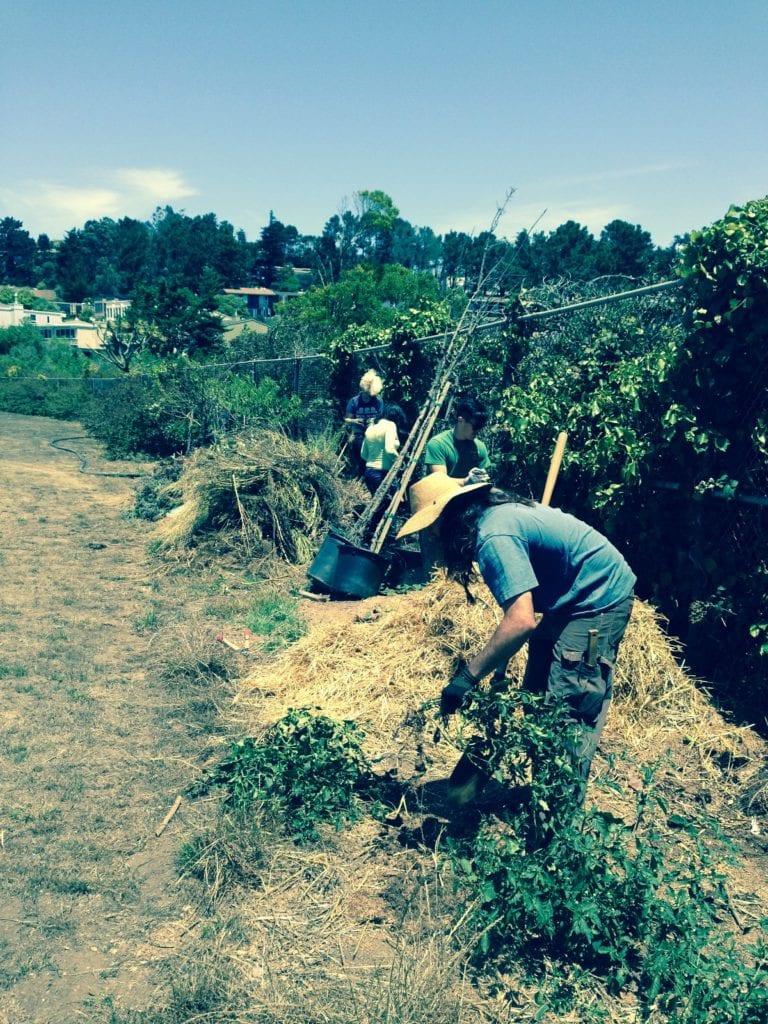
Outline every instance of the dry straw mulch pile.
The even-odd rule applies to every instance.
[[[339,461],[327,445],[294,441],[281,432],[253,429],[225,439],[210,448],[199,450],[187,459],[180,478],[163,489],[163,494],[180,502],[155,528],[154,537],[164,549],[179,549],[187,547],[208,531],[238,531],[247,550],[258,550],[266,542],[272,544],[280,558],[295,564],[306,564],[315,553],[328,522],[341,522],[349,513],[352,503],[359,497],[354,487],[341,479]]]
[[[443,685],[449,677],[456,658],[468,656],[484,643],[500,618],[496,604],[484,585],[475,586],[476,602],[468,605],[462,588],[438,575],[426,588],[391,600],[376,616],[364,615],[341,630],[336,622],[316,629],[268,665],[259,668],[240,682],[236,713],[244,731],[252,734],[278,719],[290,707],[315,707],[336,720],[353,719],[365,730],[367,754],[375,761],[389,761],[404,770],[413,752],[413,730],[407,727],[419,719],[426,703],[427,737],[432,733],[430,717]],[[729,725],[713,707],[706,693],[689,677],[676,658],[674,642],[663,632],[661,619],[649,605],[637,600],[617,663],[616,691],[604,746],[627,750],[640,761],[655,759],[672,745],[704,771],[717,771],[730,757],[748,761],[755,737],[750,730]],[[427,739],[427,754],[437,770],[455,760],[455,752],[444,742],[432,747]],[[508,673],[519,680],[525,663],[525,652],[519,653]]]

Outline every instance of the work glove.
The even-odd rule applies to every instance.
[[[487,471],[478,467],[473,467],[470,471],[466,478],[462,482],[462,486],[466,486],[484,483],[490,483],[491,481],[490,477]]]
[[[463,662],[462,665],[442,691],[440,703],[440,711],[444,720],[467,704],[471,692],[479,681],[469,670]]]

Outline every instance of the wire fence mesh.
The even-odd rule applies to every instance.
[[[746,572],[766,571],[768,538],[768,464],[762,447],[742,445],[724,460],[726,476],[740,482],[734,492],[715,483],[703,489],[692,488],[690,466],[676,477],[667,469],[669,479],[646,480],[645,500],[673,530],[677,523],[682,528],[674,543],[685,548],[687,561],[695,568],[688,586],[680,591],[681,612],[700,625],[702,634],[714,623],[714,637],[735,615],[727,591],[730,582]],[[578,362],[589,334],[600,329],[601,307],[557,309],[575,302],[601,302],[612,295],[614,318],[630,315],[639,322],[650,346],[661,331],[680,324],[682,312],[679,296],[674,288],[616,298],[623,284],[612,278],[587,285],[555,283],[524,294],[523,306],[530,321],[528,361],[530,367],[553,349]],[[274,380],[283,394],[298,397],[302,411],[302,428],[306,433],[338,428],[344,415],[344,403],[332,392],[331,362],[325,355],[314,353],[242,360],[194,370],[213,377],[245,376],[256,384]],[[75,407],[85,393],[111,404],[119,401],[118,393],[132,379],[122,375],[110,378],[74,379],[0,378],[0,402],[3,408],[15,411],[15,395],[28,401],[22,411],[30,412],[29,401],[39,400],[48,415],[57,415],[57,408]],[[755,362],[755,372],[745,376],[738,398],[742,420],[768,423],[768,373],[764,360]],[[386,345],[355,352],[349,368],[348,397],[355,393],[361,375],[370,367],[384,374]],[[711,643],[712,672],[722,672],[733,652]],[[485,384],[468,370],[459,383],[463,392],[482,391]],[[443,418],[436,422],[435,431],[445,428],[449,410],[443,410]],[[496,438],[492,432],[486,438],[493,457]],[[391,381],[389,389],[392,399],[396,400],[397,381]],[[526,366],[518,369],[518,382],[525,379]]]

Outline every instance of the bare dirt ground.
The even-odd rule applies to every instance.
[[[159,967],[174,951],[175,940],[192,908],[185,906],[172,859],[184,828],[184,809],[158,838],[155,833],[189,772],[201,742],[174,712],[172,696],[153,675],[149,650],[163,583],[152,576],[145,560],[147,524],[128,517],[137,481],[125,476],[95,474],[140,473],[146,466],[105,462],[97,444],[85,438],[61,441],[79,455],[50,446],[54,439],[84,434],[78,424],[0,413],[2,501],[0,508],[0,677],[4,692],[0,720],[0,1023],[37,1024],[91,1019],[88,1009],[115,995],[127,1007],[148,1006],[159,981]]]
[[[75,1020],[104,1021],[114,1008],[140,1011],[162,1004],[171,972],[192,957],[202,919],[196,893],[180,880],[175,860],[184,842],[198,832],[207,811],[186,801],[159,837],[155,833],[176,799],[225,740],[217,720],[219,694],[169,681],[168,660],[192,661],[216,648],[236,672],[247,665],[213,641],[239,597],[241,573],[164,571],[146,555],[151,524],[132,516],[133,498],[151,464],[109,461],[78,424],[0,412],[0,573],[0,677],[4,698],[0,711],[0,1024],[68,1024]],[[368,602],[304,603],[309,623],[344,622],[391,597]]]

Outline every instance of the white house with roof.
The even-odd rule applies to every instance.
[[[83,302],[58,302],[59,306],[66,316],[76,317],[83,313],[83,309],[91,308],[96,316],[112,323],[119,318],[125,317],[130,305],[130,300],[124,299],[112,299],[100,298],[91,301]]]
[[[95,324],[74,318],[63,321],[60,325],[40,326],[41,332],[46,339],[64,342],[83,350],[94,350],[101,349],[103,345]]]
[[[130,300],[113,298],[113,299],[100,298],[93,301],[93,309],[96,316],[102,317],[106,320],[112,322],[125,316],[130,306]]]
[[[94,350],[102,347],[102,343],[94,324],[74,318],[66,319],[63,310],[38,310],[26,308],[15,298],[13,303],[0,304],[0,329],[30,325],[36,327],[46,339],[61,341],[85,350]]]
[[[60,325],[64,318],[64,313],[59,310],[38,310],[25,308],[15,297],[13,303],[0,304],[0,329],[5,328],[22,326],[30,323],[39,327]]]

